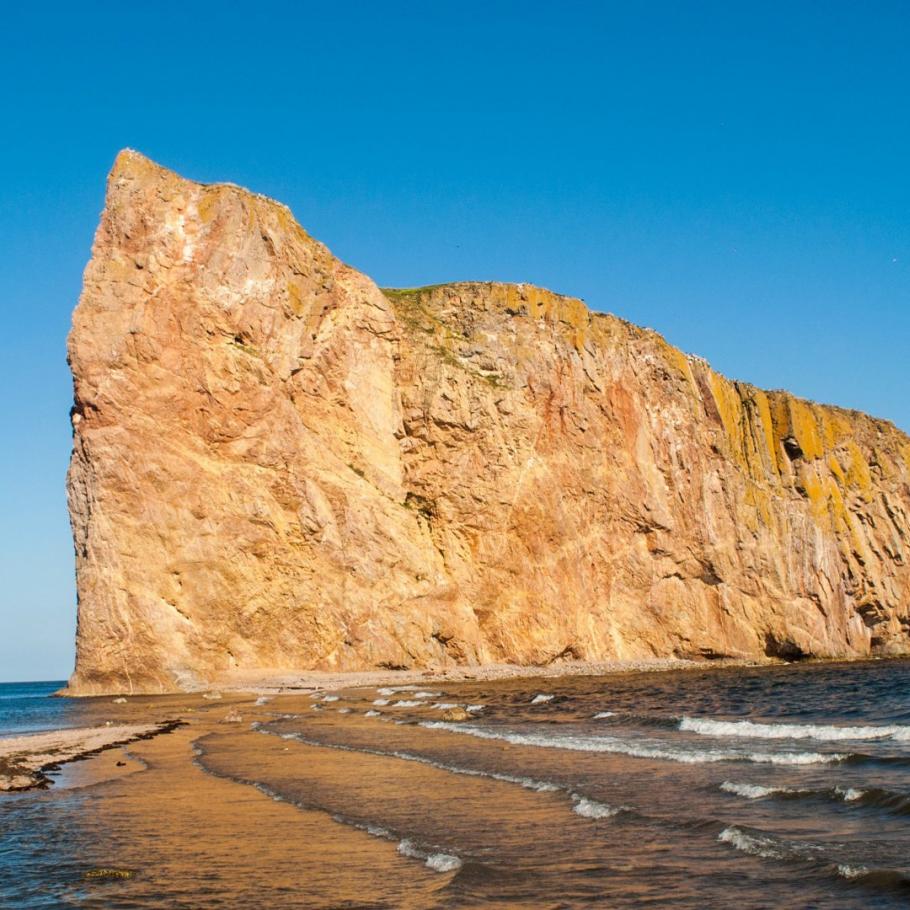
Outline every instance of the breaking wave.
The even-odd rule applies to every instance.
[[[751,829],[747,830],[734,824],[723,829],[718,836],[718,840],[745,854],[771,860],[809,864],[845,880],[881,889],[906,891],[910,886],[910,880],[905,873],[896,869],[880,868],[871,868],[860,863],[841,862],[829,859],[829,846],[817,844],[790,841]]]
[[[572,751],[614,753],[649,759],[667,760],[689,764],[710,763],[728,761],[780,765],[802,765],[839,763],[851,757],[842,753],[737,751],[729,749],[696,749],[674,746],[664,743],[586,735],[549,735],[500,731],[440,721],[428,721],[419,724],[428,729],[439,729],[483,739],[504,741],[516,745],[561,749]]]
[[[831,788],[814,789],[810,788],[796,788],[781,786],[766,786],[753,784],[724,781],[720,786],[721,790],[753,800],[769,797],[780,797],[793,798],[822,796],[846,802],[857,802],[863,799],[867,791],[851,787],[846,788],[838,786]]]
[[[612,807],[583,796],[573,792],[572,799],[574,804],[573,811],[580,816],[591,819],[599,819],[613,817],[619,814],[624,809]]]
[[[879,740],[910,741],[910,727],[903,725],[865,726],[848,726],[784,723],[760,723],[747,720],[737,721],[725,721],[687,717],[683,717],[677,726],[681,730],[707,736],[770,739],[812,739],[825,742],[832,742],[856,740]]]
[[[848,786],[837,786],[826,788],[805,788],[781,786],[767,786],[742,782],[725,781],[719,785],[721,790],[750,800],[764,799],[769,798],[786,800],[819,799],[842,803],[855,807],[864,807],[882,810],[897,815],[910,815],[910,794],[877,787],[864,788]]]
[[[410,839],[403,839],[399,844],[397,849],[399,854],[411,858],[424,860],[427,867],[435,871],[443,873],[457,870],[461,868],[462,862],[460,858],[452,854],[440,853],[428,853],[420,848]]]

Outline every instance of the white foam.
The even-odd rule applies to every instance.
[[[381,698],[373,701],[373,705],[378,706],[385,706],[389,705],[389,699],[385,698]]]
[[[387,755],[406,761],[416,762],[449,772],[465,776],[480,777],[518,785],[537,792],[555,792],[561,789],[558,785],[546,781],[542,781],[531,778],[499,772],[477,770],[440,762],[411,753],[396,751],[386,753],[376,749],[372,754]]]
[[[615,716],[615,712],[609,711],[603,711],[605,712],[600,712],[594,715],[594,719],[603,719]]]
[[[261,696],[255,700],[255,705],[259,706],[267,704],[272,698],[265,696]]]
[[[414,692],[412,697],[416,699],[436,698],[442,695],[442,692],[419,691]]]
[[[753,834],[749,834],[735,826],[728,826],[718,836],[718,840],[729,844],[742,852],[758,857],[781,859],[785,854],[778,843],[771,838]]]
[[[848,788],[837,787],[835,787],[835,792],[842,797],[845,802],[851,802],[860,799],[865,795],[865,791],[860,789],[850,787]]]
[[[555,696],[552,694],[544,694],[542,693],[537,695],[531,700],[530,704],[534,705],[546,703],[552,700]]]
[[[347,707],[343,707],[338,709],[338,713],[345,714],[351,713],[351,708]]]
[[[397,852],[401,855],[411,858],[423,859],[426,855],[419,851],[410,839],[402,839],[398,845]]]
[[[377,693],[382,696],[389,696],[395,693],[396,689],[389,687],[384,687],[377,689]]]
[[[451,854],[441,853],[427,853],[420,849],[411,839],[402,839],[399,844],[397,850],[399,854],[411,858],[424,860],[427,867],[441,873],[455,871],[461,868],[462,862],[458,857]]]
[[[769,739],[813,739],[821,741],[836,741],[890,739],[901,741],[910,741],[910,727],[898,725],[880,726],[846,726],[780,723],[758,723],[747,720],[737,721],[724,721],[701,718],[683,717],[678,725],[680,730],[707,736],[721,736]]]
[[[621,810],[604,804],[578,794],[572,794],[572,798],[574,803],[573,811],[580,816],[591,819],[599,819],[612,817],[618,814]]]
[[[443,710],[447,710],[452,709],[459,706],[455,703],[447,703],[444,702],[440,703],[436,703],[431,706],[435,709]]]
[[[783,788],[770,787],[745,783],[740,783],[725,781],[719,786],[721,790],[752,800],[766,797],[787,790]]]
[[[421,707],[424,703],[420,701],[414,700],[400,700],[396,701],[393,707],[400,708]]]
[[[473,705],[468,705],[465,710],[470,713],[477,713],[483,711],[486,705],[480,704]]]
[[[827,754],[812,752],[739,752],[727,749],[704,749],[678,748],[657,741],[635,740],[625,740],[615,737],[565,734],[547,735],[532,733],[527,734],[496,730],[440,721],[425,721],[420,726],[486,739],[503,741],[518,745],[588,752],[618,753],[641,758],[667,760],[690,764],[736,761],[782,765],[801,765],[840,762],[848,756],[838,753]]]
[[[864,866],[854,866],[847,864],[837,864],[837,871],[840,876],[848,880],[852,880],[858,878],[868,875],[869,869]]]
[[[334,702],[339,700],[339,696],[335,695],[325,695],[323,699],[324,702]]]
[[[442,873],[456,871],[461,868],[462,864],[461,859],[454,855],[442,853],[438,853],[429,855],[426,860],[426,866],[435,871]]]
[[[369,717],[377,717],[381,716],[380,711],[370,710],[366,711],[364,716]]]

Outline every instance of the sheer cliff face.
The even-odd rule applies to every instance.
[[[382,291],[307,235],[282,205],[230,185],[205,186],[184,180],[130,151],[117,159],[68,346],[75,384],[74,447],[68,483],[80,598],[75,693],[165,690],[216,681],[244,671],[444,666],[454,663],[713,655],[849,656],[910,651],[910,439],[886,422],[729,381],[646,330],[588,310],[581,302],[526,285],[456,284],[411,291]]]

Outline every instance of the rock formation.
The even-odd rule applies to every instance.
[[[68,345],[75,386],[74,447],[68,482],[79,594],[77,661],[71,692],[160,691],[208,683],[245,671],[427,667],[504,661],[524,663],[660,656],[856,656],[910,651],[910,439],[885,421],[728,380],[648,331],[539,287],[474,282],[385,292],[311,238],[280,203],[231,185],[195,184],[127,150],[116,161]]]

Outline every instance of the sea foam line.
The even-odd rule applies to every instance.
[[[468,768],[434,760],[414,753],[395,750],[383,750],[332,743],[312,739],[299,733],[279,733],[259,727],[258,732],[279,737],[286,740],[294,740],[306,745],[328,748],[343,751],[391,758],[423,764],[450,773],[466,776],[484,778],[516,785],[535,792],[566,792],[568,788],[552,782],[507,773]],[[573,809],[580,816],[593,819],[612,817],[622,812],[633,811],[625,807],[615,808],[596,801],[580,793],[572,792],[570,797],[574,804]]]
[[[551,782],[499,772],[468,768],[434,760],[414,753],[395,750],[385,750],[351,746],[346,744],[330,743],[307,737],[299,733],[278,733],[260,727],[257,732],[280,737],[285,740],[292,740],[307,745],[349,752],[391,758],[418,763],[451,773],[467,776],[486,778],[517,785],[536,792],[557,792],[566,788]]]
[[[612,753],[650,759],[669,760],[681,763],[693,764],[732,761],[786,765],[824,764],[845,761],[849,756],[840,753],[794,752],[741,752],[713,749],[706,750],[678,749],[662,745],[650,745],[643,742],[633,742],[613,737],[602,737],[575,735],[550,736],[509,732],[500,732],[461,724],[438,721],[427,721],[419,724],[428,729],[438,729],[484,739],[503,741],[519,745],[561,749],[572,751]]]
[[[411,839],[402,839],[399,844],[397,850],[400,855],[424,860],[427,867],[438,872],[445,872],[456,871],[462,867],[462,860],[454,854],[441,853],[428,853],[416,846]]]
[[[860,801],[865,797],[867,791],[857,788],[836,786],[832,788],[794,788],[782,786],[766,786],[755,784],[724,781],[720,786],[721,790],[752,800],[778,795],[794,797],[809,796],[823,796],[837,799],[846,803]]]
[[[718,836],[718,840],[747,855],[787,862],[799,862],[825,869],[828,873],[850,881],[861,881],[866,885],[889,891],[897,889],[904,893],[908,885],[908,879],[905,873],[897,869],[875,868],[860,864],[833,861],[828,851],[829,845],[806,843],[789,841],[753,830],[746,830],[733,824],[723,829]]]
[[[784,723],[763,723],[746,720],[736,721],[726,721],[703,718],[683,717],[678,724],[678,730],[697,733],[701,735],[767,739],[811,739],[828,742],[859,740],[891,739],[897,741],[910,741],[910,727],[901,725],[871,726],[848,726]]]
[[[411,858],[424,860],[424,864],[433,871],[444,873],[459,870],[463,864],[459,857],[451,853],[434,852],[430,848],[421,847],[411,838],[402,836],[383,826],[372,823],[359,821],[316,805],[311,805],[284,795],[275,790],[267,784],[247,778],[237,777],[210,769],[202,761],[206,753],[195,741],[191,746],[194,754],[193,764],[205,773],[215,777],[252,787],[275,802],[285,803],[303,811],[320,812],[327,814],[336,823],[362,831],[374,837],[388,841],[399,840],[397,851],[400,855]],[[272,735],[270,731],[258,727],[256,731]]]

